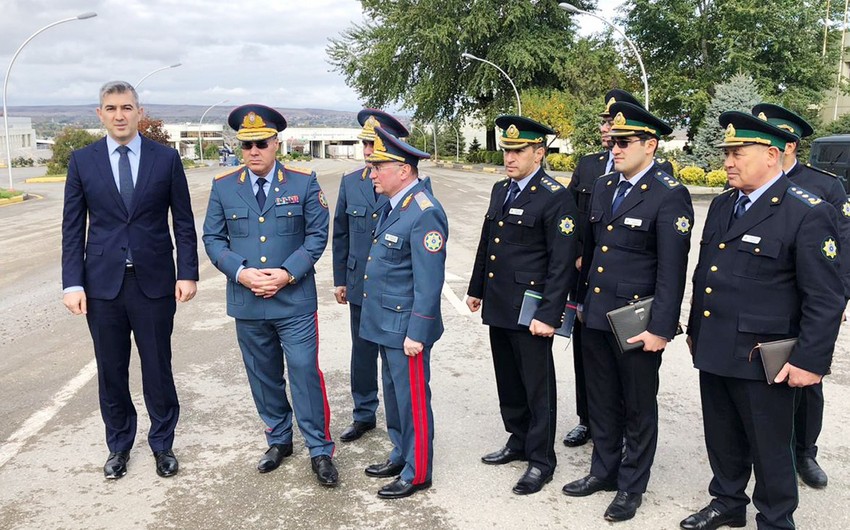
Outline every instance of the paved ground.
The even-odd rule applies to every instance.
[[[274,474],[258,475],[254,464],[264,448],[264,437],[251,399],[231,320],[224,313],[224,279],[201,252],[201,281],[196,299],[178,309],[174,339],[174,366],[182,408],[175,449],[181,464],[181,474],[169,480],[158,478],[144,436],[148,425],[141,398],[137,361],[131,367],[141,429],[126,478],[105,482],[100,471],[106,454],[98,409],[90,340],[83,319],[71,316],[60,303],[60,238],[62,184],[20,185],[43,198],[0,209],[0,494],[0,528],[312,528],[606,528],[602,513],[614,494],[604,493],[583,499],[566,498],[560,486],[587,473],[591,447],[572,449],[559,445],[556,479],[536,496],[518,497],[509,491],[524,469],[520,462],[496,468],[480,464],[479,456],[502,445],[506,437],[500,422],[486,330],[462,303],[493,175],[432,167],[428,162],[423,167],[449,214],[448,273],[443,307],[446,332],[432,353],[432,384],[436,426],[434,488],[401,501],[383,502],[374,495],[383,482],[363,475],[364,466],[384,459],[391,447],[381,427],[354,444],[339,444],[336,459],[342,483],[335,491],[322,488],[314,480],[302,439],[297,434],[295,453]],[[681,337],[669,347],[661,370],[659,447],[648,494],[636,518],[617,528],[677,528],[680,519],[706,504],[709,473],[703,442],[696,370],[692,368]],[[822,492],[802,487],[797,520],[800,528],[848,528],[850,495],[850,393],[849,331],[844,325],[827,388],[827,420],[821,440],[821,462],[830,475],[830,486]],[[336,437],[350,420],[351,399],[348,390],[348,309],[333,302],[329,250],[318,266],[321,365],[326,376],[333,417],[331,427]],[[559,390],[559,436],[575,424],[571,348],[559,337],[555,345]],[[205,211],[210,179],[219,169],[190,170],[189,178],[199,231]],[[341,174],[354,165],[339,160],[312,163],[333,206]],[[696,203],[698,235],[708,204],[703,200]],[[754,510],[750,508],[750,528],[754,528]],[[696,247],[690,265],[695,266]]]

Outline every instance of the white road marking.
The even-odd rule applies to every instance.
[[[477,195],[478,198],[485,200],[489,200],[491,198],[486,196],[481,195]]]
[[[17,455],[29,439],[40,431],[71,400],[80,389],[93,379],[97,372],[96,362],[93,358],[80,372],[52,397],[50,404],[33,414],[23,423],[21,427],[10,436],[0,449],[0,467],[4,466],[8,461]]]
[[[478,317],[477,315],[469,311],[469,310],[465,303],[459,298],[457,296],[448,285],[448,284],[444,282],[442,292],[443,295],[461,316],[466,316],[472,318]]]

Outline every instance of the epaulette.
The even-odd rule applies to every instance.
[[[813,207],[821,203],[822,201],[817,195],[797,186],[792,186],[787,189],[787,194],[797,199],[810,207]]]
[[[617,172],[615,171],[611,171],[613,172],[606,173],[597,177],[597,180],[607,178],[613,175],[617,174]]]
[[[656,157],[655,160],[655,162],[659,164],[663,164],[666,160],[664,158]]]
[[[813,166],[809,163],[808,164],[807,162],[806,167],[812,170],[834,178],[838,178],[838,175],[820,168]]]
[[[308,175],[308,176],[312,174],[312,170],[308,168],[304,168],[292,166],[287,164],[288,165],[283,165],[285,170],[301,174]]]
[[[661,171],[656,171],[655,175],[655,179],[665,185],[669,189],[673,189],[681,186],[681,183],[676,179]]]
[[[229,176],[238,174],[242,170],[246,167],[244,164],[234,168],[230,169],[222,173],[215,176],[213,180],[219,180]]]
[[[425,210],[434,206],[432,202],[424,192],[420,191],[421,192],[416,193],[414,197],[421,210]]]
[[[555,192],[563,189],[563,186],[559,183],[545,176],[541,178],[540,182],[542,186],[551,192]]]

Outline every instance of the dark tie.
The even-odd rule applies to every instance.
[[[262,210],[266,201],[266,194],[264,188],[266,183],[266,179],[261,177],[257,179],[258,189],[256,193],[256,199],[260,210]]]
[[[392,208],[391,203],[388,201],[381,210],[381,212],[378,223],[376,226],[376,230],[380,229],[389,216],[391,212]]]
[[[511,205],[516,199],[520,192],[520,190],[517,181],[512,181],[510,185],[505,203],[504,202],[502,213],[505,214],[509,209]]]
[[[627,191],[633,186],[629,181],[623,180],[618,184],[615,197],[612,206],[612,215],[615,214],[618,209],[625,198]]]
[[[743,217],[746,212],[746,206],[751,202],[748,196],[743,195],[737,199],[733,213],[733,217],[730,221],[729,227],[731,228],[735,223],[738,220]]]
[[[129,211],[132,204],[134,188],[130,163],[128,155],[129,149],[126,145],[121,145],[117,147],[119,154],[119,159],[118,170],[120,194],[127,210]]]

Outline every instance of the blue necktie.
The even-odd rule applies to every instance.
[[[512,181],[509,188],[507,197],[505,202],[503,206],[502,213],[505,214],[509,209],[511,205],[515,200],[520,192],[519,186],[516,181]]]
[[[262,212],[266,199],[266,194],[264,188],[266,183],[266,179],[261,177],[257,179],[258,190],[256,193],[256,199],[259,207]]]
[[[129,149],[126,145],[121,145],[117,147],[119,154],[119,162],[118,166],[119,178],[119,191],[128,213],[132,204],[134,188],[130,163],[128,155]]]
[[[615,214],[619,207],[622,203],[625,198],[627,191],[633,186],[629,181],[623,180],[618,184],[615,197],[612,206],[612,215]]]
[[[734,225],[736,221],[743,217],[746,212],[746,207],[751,201],[748,196],[743,195],[737,199],[733,213],[733,215],[729,223],[729,229]]]

